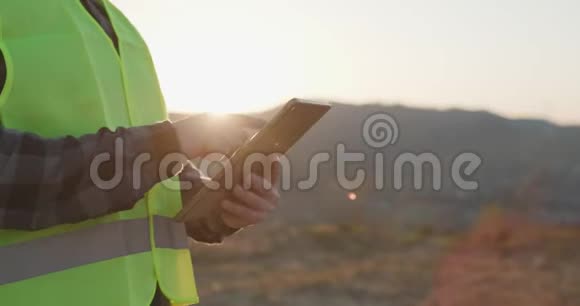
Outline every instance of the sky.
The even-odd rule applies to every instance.
[[[543,118],[563,124],[580,124],[580,0],[570,0],[277,0],[111,0],[132,20],[149,44],[169,109],[193,112],[234,112],[263,110],[295,97],[334,100],[355,103],[382,102],[441,109],[454,108],[491,111],[514,118]]]

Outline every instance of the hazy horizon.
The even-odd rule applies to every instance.
[[[580,123],[580,40],[576,39],[580,23],[580,2],[571,0],[549,1],[536,0],[478,1],[445,0],[436,2],[422,1],[339,0],[248,1],[145,0],[137,2],[126,0],[112,0],[137,26],[150,46],[169,108],[178,111],[259,111],[283,102],[290,97],[320,98],[353,103],[394,102],[415,107],[443,109],[452,108],[490,111],[507,117],[545,119],[562,124]]]

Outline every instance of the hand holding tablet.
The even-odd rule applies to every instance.
[[[258,153],[267,156],[274,154],[284,154],[289,149],[317,122],[327,113],[330,108],[329,104],[323,104],[297,99],[293,99],[286,104],[261,130],[240,147],[227,155],[232,169],[223,169],[211,178],[213,182],[219,186],[219,188],[204,187],[196,194],[192,200],[185,204],[181,211],[175,218],[179,221],[189,221],[198,217],[206,216],[209,210],[215,209],[222,200],[226,199],[231,191],[225,187],[241,185],[244,176],[248,177],[252,173],[243,173],[245,161],[253,154]],[[236,120],[251,120],[240,117]]]
[[[264,127],[267,122],[261,119],[244,115],[228,115],[224,119],[206,114],[200,114],[175,122],[174,127],[176,131],[177,139],[181,146],[181,151],[186,154],[189,159],[193,159],[205,156],[211,153],[230,153],[238,149],[248,138],[250,130],[254,132]]]

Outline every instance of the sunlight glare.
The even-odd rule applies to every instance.
[[[355,201],[358,197],[356,193],[352,192],[349,192],[347,196],[350,201]]]

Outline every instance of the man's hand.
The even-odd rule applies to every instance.
[[[281,170],[281,165],[278,159],[272,165],[272,175],[271,182],[263,177],[253,174],[248,178],[251,182],[251,188],[246,190],[241,186],[236,186],[233,191],[233,200],[224,200],[221,204],[223,211],[221,216],[225,224],[234,229],[239,229],[248,226],[257,224],[263,221],[277,208],[280,195],[277,186],[279,181]]]
[[[246,129],[261,129],[265,123],[263,120],[243,115],[230,115],[217,118],[204,114],[190,117],[173,124],[183,153],[187,155],[188,158],[193,159],[199,157],[203,157],[208,154],[217,153],[227,154],[241,146],[247,139],[250,135]]]

